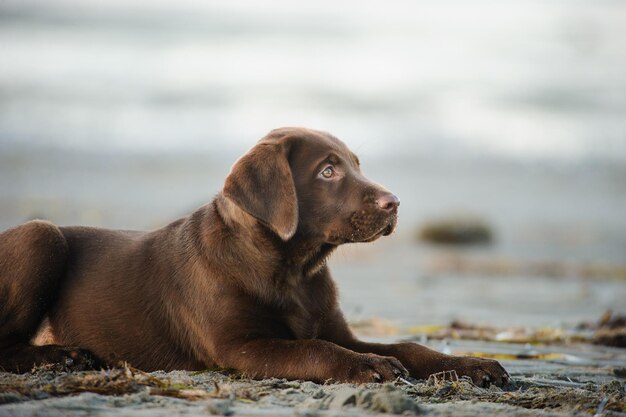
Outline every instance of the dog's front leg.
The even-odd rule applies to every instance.
[[[362,353],[367,352],[379,355],[395,357],[406,367],[412,377],[419,379],[427,379],[430,375],[446,371],[455,371],[458,376],[469,376],[478,386],[487,386],[492,383],[501,386],[507,383],[510,377],[504,368],[496,360],[472,357],[447,355],[418,344],[409,342],[392,344],[370,343],[358,340],[349,329],[341,312],[337,310],[325,324],[321,337],[353,351]]]
[[[271,377],[310,380],[320,382],[328,381],[362,383],[393,380],[400,376],[407,376],[408,372],[397,359],[368,353],[357,353],[327,341],[314,339],[296,340],[265,338],[251,340],[233,341],[224,346],[219,350],[224,354],[217,361],[220,366],[234,368],[253,378],[266,378]]]

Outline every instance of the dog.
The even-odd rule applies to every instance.
[[[363,383],[389,381],[403,376],[424,379],[435,373],[454,370],[459,376],[466,375],[479,385],[504,385],[510,377],[497,361],[482,358],[450,356],[414,343],[376,344],[358,340],[349,329],[339,307],[337,291],[325,261],[338,245],[355,242],[370,242],[395,231],[399,198],[362,175],[358,157],[342,142],[328,133],[302,128],[282,128],[271,131],[233,165],[221,192],[209,203],[190,215],[152,232],[112,230],[81,226],[61,227],[45,221],[34,220],[0,234],[0,368],[14,372],[28,371],[35,365],[58,362],[100,367],[123,360],[145,371],[184,369],[234,368],[251,377]],[[46,320],[54,343],[38,346],[32,341]]]

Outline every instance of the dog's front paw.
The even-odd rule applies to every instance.
[[[352,363],[348,370],[348,374],[345,381],[355,383],[366,383],[392,381],[399,377],[408,377],[408,372],[399,360],[393,357],[376,355],[369,353],[364,354],[358,354]]]
[[[471,357],[457,357],[454,362],[454,369],[457,373],[459,377],[463,376],[467,376],[471,378],[475,385],[482,387],[487,387],[492,384],[501,387],[509,383],[511,377],[498,361],[490,359]]]

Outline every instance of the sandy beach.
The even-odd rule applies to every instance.
[[[553,360],[502,360],[514,382],[503,389],[492,387],[487,389],[477,387],[465,380],[432,378],[428,381],[398,381],[386,384],[368,384],[357,386],[349,384],[317,384],[305,381],[290,381],[275,379],[254,381],[237,374],[211,371],[191,373],[182,371],[145,373],[128,368],[96,372],[69,372],[40,368],[23,375],[0,373],[0,416],[8,416],[168,416],[173,414],[191,416],[220,415],[255,416],[316,416],[407,415],[452,416],[494,415],[511,417],[534,416],[623,416],[626,409],[624,382],[626,375],[626,354],[623,350],[579,345],[566,347],[540,347],[533,350],[545,354],[552,352]],[[452,351],[479,350],[513,354],[529,350],[526,345],[461,342],[450,344]]]

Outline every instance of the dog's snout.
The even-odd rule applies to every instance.
[[[388,211],[395,209],[400,205],[400,201],[398,197],[391,193],[387,193],[379,197],[376,202],[381,209]]]

